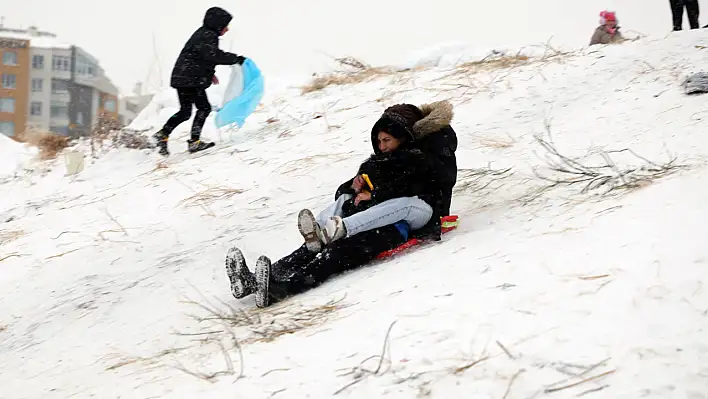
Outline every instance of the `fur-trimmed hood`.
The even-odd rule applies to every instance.
[[[429,134],[434,133],[451,124],[454,115],[452,104],[446,100],[421,105],[419,108],[423,114],[423,118],[415,123],[413,127],[413,133],[416,140],[424,137]]]

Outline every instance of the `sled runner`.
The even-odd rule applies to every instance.
[[[413,238],[393,249],[384,252],[378,255],[375,259],[385,259],[400,253],[418,245],[422,244],[424,241],[414,238]],[[441,218],[441,230],[442,234],[446,233],[457,228],[459,224],[458,217],[457,215],[449,215]]]

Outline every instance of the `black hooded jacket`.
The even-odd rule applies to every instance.
[[[219,49],[219,34],[232,21],[232,16],[222,8],[212,7],[206,11],[202,26],[195,31],[186,43],[176,61],[171,78],[171,88],[191,88],[206,89],[211,85],[216,65],[231,65],[243,62],[243,57]]]

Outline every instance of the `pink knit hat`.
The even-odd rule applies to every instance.
[[[602,11],[600,14],[600,25],[605,25],[608,21],[612,21],[617,22],[617,20],[615,12],[609,11]]]

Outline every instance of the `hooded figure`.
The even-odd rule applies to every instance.
[[[408,104],[398,104],[387,108],[371,130],[372,142],[377,132],[384,128],[402,129],[413,138],[411,145],[424,153],[433,170],[434,177],[432,179],[436,184],[435,190],[438,194],[431,205],[435,211],[429,225],[415,233],[416,237],[440,240],[440,217],[449,215],[453,188],[456,183],[457,167],[455,152],[458,145],[456,133],[450,125],[453,117],[453,108],[451,103],[446,100],[418,106]]]
[[[241,64],[246,59],[235,54],[219,50],[219,37],[224,34],[232,18],[231,14],[219,7],[212,7],[207,10],[203,19],[203,25],[197,29],[187,41],[177,59],[171,75],[171,87],[176,89],[185,88],[191,88],[206,89],[211,86],[216,65],[226,65]]]
[[[196,106],[197,112],[193,122],[188,148],[189,152],[197,152],[214,146],[214,142],[202,142],[200,138],[202,129],[206,119],[211,111],[211,105],[207,97],[206,90],[213,83],[218,83],[215,74],[215,65],[227,65],[242,64],[246,59],[236,54],[219,50],[219,37],[228,31],[228,26],[232,18],[231,14],[219,7],[212,7],[207,10],[204,17],[202,26],[195,31],[184,46],[177,59],[171,75],[171,86],[177,90],[180,106],[180,110],[167,121],[161,130],[153,136],[160,153],[165,156],[169,155],[167,143],[169,136],[176,127],[191,118],[192,107]]]

